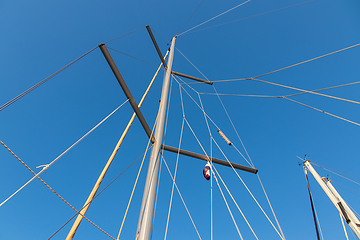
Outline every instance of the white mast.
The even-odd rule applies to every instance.
[[[169,84],[170,78],[173,59],[175,41],[176,35],[172,40],[167,66],[166,73],[164,77],[161,97],[158,117],[154,137],[155,135],[155,142],[152,149],[144,190],[141,208],[139,218],[136,236],[136,240],[149,240],[151,231],[153,211],[157,181],[158,172],[160,157],[160,150],[162,142],[166,108],[168,96]]]
[[[358,219],[352,211],[338,193],[333,186],[330,181],[329,181],[325,178],[321,178],[312,166],[309,161],[305,161],[304,164],[304,171],[309,170],[310,172],[329,198],[340,213],[344,218],[359,240],[360,238],[360,223]]]

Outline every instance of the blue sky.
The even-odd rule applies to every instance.
[[[162,52],[166,52],[171,38],[241,3],[241,1],[204,1],[193,16],[189,18],[202,1],[34,1],[0,1],[0,33],[2,45],[0,63],[0,105],[2,105],[101,43],[135,30],[140,30],[106,44],[135,99],[139,101],[160,62],[145,27],[150,24]],[[210,81],[253,77],[360,43],[359,1],[316,0],[296,6],[250,18],[255,15],[302,3],[294,0],[251,1],[177,38],[173,70],[202,78],[201,74],[183,57],[182,52]],[[221,99],[233,122],[261,178],[278,218],[286,239],[316,239],[304,174],[298,158],[307,154],[311,160],[358,181],[356,174],[359,168],[359,126],[336,118],[284,99],[221,95]],[[38,171],[37,166],[49,163],[127,99],[124,95],[99,49],[94,51],[24,97],[0,112],[0,139],[32,169]],[[57,162],[41,176],[49,185],[76,208],[81,208],[131,116],[132,108],[126,104],[109,119]],[[0,239],[47,239],[75,213],[39,181],[35,180],[0,208]],[[262,77],[261,80],[308,90],[314,90],[358,81],[360,46]],[[203,240],[210,239],[210,183],[201,176],[205,162],[180,156],[177,179],[178,185]],[[140,159],[93,202],[86,216],[111,235],[116,238],[140,163]],[[260,239],[280,239],[231,169],[218,165],[218,170]],[[129,132],[100,188],[104,187],[144,152],[148,140],[137,119]],[[324,239],[345,239],[338,212],[314,180],[309,177]],[[2,146],[0,152],[1,202],[32,177],[31,173]],[[198,94],[182,83],[185,115],[208,154],[224,160],[223,154],[211,143],[204,116],[184,90],[199,102]],[[262,95],[281,96],[299,92],[255,81],[215,82],[216,92],[224,94]],[[292,99],[355,122],[360,123],[357,104],[304,93]],[[214,239],[235,239],[239,237],[215,182],[213,188],[214,214]],[[198,239],[179,197],[175,191],[169,226],[168,239]],[[152,239],[163,239],[172,183],[163,163]],[[245,153],[216,95],[200,94],[206,112],[241,152]],[[178,146],[182,119],[179,84],[172,80],[170,109],[165,140],[167,145]],[[135,234],[148,158],[147,158],[120,239],[132,239]],[[331,177],[333,184],[354,209],[358,211],[359,189],[357,185],[317,166],[318,174]],[[163,70],[160,73],[141,110],[151,128],[154,124],[161,92]],[[251,173],[238,172],[269,215],[271,214],[257,177]],[[324,94],[359,101],[360,86],[354,85],[321,91]],[[84,220],[74,239],[111,239]],[[231,161],[248,166],[245,160],[216,133],[217,128],[210,124],[212,134]],[[244,239],[255,239],[227,193],[225,194]],[[189,129],[185,125],[181,148],[199,153],[203,152]],[[190,84],[198,93],[214,93],[214,87],[199,84]],[[175,167],[176,155],[172,153],[163,153],[172,173]],[[70,222],[51,239],[64,239],[71,226]],[[246,18],[246,19],[216,27],[213,26]],[[118,52],[122,52],[142,60],[132,58]]]

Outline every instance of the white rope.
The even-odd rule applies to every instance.
[[[201,240],[201,237],[198,231],[194,222],[188,209],[183,198],[177,185],[176,182],[175,182],[170,170],[163,155],[161,155],[162,158],[169,173],[169,174],[173,181],[176,189],[186,210],[191,221],[200,240]]]
[[[357,182],[351,179],[337,173],[328,169],[317,164],[313,162],[312,162],[313,164],[323,169],[332,173],[336,175],[352,182],[358,185],[360,185],[360,183]]]
[[[256,199],[241,177],[239,175],[225,154],[215,140],[214,141],[214,142],[225,158],[226,160],[229,164],[235,173],[238,177],[249,193],[255,202],[261,210],[270,223],[273,227],[280,237],[280,238],[284,240],[284,239],[272,222],[266,213]]]
[[[318,214],[316,210],[315,202],[313,202],[315,214],[319,229],[320,235],[322,239],[323,240],[324,240],[324,239],[323,235],[322,230],[318,216]]]
[[[233,123],[233,122],[230,117],[230,116],[227,111],[219,95],[218,94],[216,89],[214,85],[212,85],[214,90],[217,95],[220,102],[229,120],[238,138],[244,150],[245,151],[249,161],[251,162],[251,166],[254,167],[254,165],[249,155],[245,146],[242,141],[234,124]]]
[[[250,165],[253,167],[255,167],[247,150],[244,144],[239,135],[237,130],[226,109],[220,97],[217,93],[217,91],[214,85],[213,86],[214,90],[218,97],[219,101],[220,101],[223,108],[226,113],[231,124],[243,148],[246,153],[248,158],[251,163]],[[266,197],[268,203],[273,215],[277,225],[281,233],[282,237],[282,239],[286,239],[275,213],[271,204],[270,199],[269,199],[261,181],[259,176],[258,174],[258,178],[261,185],[264,193]],[[238,152],[240,153],[234,145],[233,145]],[[237,173],[234,168],[234,171],[237,175]],[[238,176],[240,177],[239,174]],[[244,159],[246,159],[245,157]],[[260,205],[259,206],[260,208]],[[271,223],[272,225],[272,222]]]
[[[203,147],[201,143],[197,137],[194,131],[187,120],[185,116],[184,115],[184,120],[185,120],[189,128],[193,134],[198,143],[206,156],[208,157],[208,155]],[[248,224],[248,225],[252,231],[255,236],[257,236],[256,235],[252,229],[250,225],[246,219],[246,218],[243,214],[239,207],[238,208],[239,210],[243,216],[243,217]],[[239,234],[241,236],[240,232],[237,227],[235,220],[233,218],[234,224],[235,224]],[[232,217],[233,217],[230,208],[229,210]],[[200,109],[206,114],[203,108]],[[236,206],[237,205],[235,199],[232,200],[235,202]],[[216,142],[212,137],[212,142],[213,140],[216,144]],[[223,181],[224,186],[226,186],[224,182]],[[222,178],[219,175],[220,179]],[[230,192],[229,194],[232,196]],[[226,203],[226,199],[224,199],[225,201]],[[180,84],[179,86],[181,86]],[[209,130],[210,132],[210,129]],[[242,240],[242,237],[241,238]]]
[[[200,105],[196,102],[194,98],[189,94],[183,86],[181,86],[182,88],[187,94],[191,99],[198,107],[201,111],[203,111],[204,115],[208,118],[217,129],[221,129],[219,127],[211,118],[206,112],[204,112]],[[252,166],[252,165],[242,153],[238,150],[234,144],[233,145],[237,151],[250,166]],[[179,83],[176,78],[174,79]],[[189,87],[192,89],[190,85]],[[197,91],[193,89],[195,92]],[[188,84],[186,83],[185,83],[186,85]]]
[[[0,204],[0,207],[13,197],[15,195],[27,185],[36,178],[38,177],[38,176],[41,172],[41,171],[35,175],[27,182],[21,187],[6,199]]]
[[[208,130],[210,138],[210,162],[212,165],[212,159],[213,149],[212,147],[213,137],[211,133],[210,127],[208,122],[203,104],[199,93],[198,92],[198,97],[201,105],[201,109],[203,113],[204,117]],[[210,212],[211,217],[210,222],[210,239],[213,240],[213,179],[211,175],[210,193],[210,203],[211,207]],[[242,238],[239,230],[237,228],[240,237]],[[235,221],[234,219],[233,221]],[[215,175],[214,176],[215,178]]]
[[[180,155],[178,150],[177,156],[175,168],[173,182],[171,193],[170,201],[169,206],[167,219],[165,233],[164,240],[166,240],[168,228],[168,226],[170,218],[171,209],[172,205],[173,195],[177,173],[179,157]],[[185,116],[183,103],[182,99],[181,88],[179,88],[180,92],[183,117],[182,123],[180,136],[179,140],[178,149],[180,149],[181,145],[183,132],[184,126],[184,122]]]
[[[243,240],[243,238],[238,227],[236,222],[234,218],[231,210],[229,206],[222,190],[221,187],[218,182],[217,178],[214,173],[213,175],[214,177],[218,186],[224,201],[226,205],[230,215],[232,219],[237,231],[240,238],[241,239]]]
[[[250,166],[254,167],[254,164],[253,164],[249,155],[240,137],[227,112],[214,86],[213,86],[215,93],[218,97],[234,129],[244,149],[247,154],[250,161],[249,163],[248,159],[234,146],[235,148],[238,152]],[[198,106],[203,112],[205,116],[207,116],[217,128],[218,129],[220,129],[212,120],[206,113],[203,108],[202,105],[201,99],[199,95],[200,93],[187,84],[189,88],[190,88],[195,92],[198,94],[201,104],[201,106],[199,106],[195,100],[191,97],[189,93],[187,93],[191,98]],[[201,74],[206,80],[210,81],[192,62],[178,49],[177,49],[184,58]],[[186,89],[185,92],[187,92]]]
[[[272,82],[271,82],[256,78],[252,78],[253,81],[256,81],[272,85],[281,87],[298,91],[305,93],[308,93],[321,96],[330,98],[334,99],[348,102],[358,104],[360,104],[360,102],[358,101],[342,98],[325,94],[320,93],[309,90],[306,90],[289,86]]]
[[[210,162],[210,159],[207,153],[201,143],[197,137],[195,133],[191,127],[189,123],[186,118],[184,118],[189,128],[197,141],[202,150]]]
[[[181,86],[181,87],[187,94],[194,103],[195,103],[197,107],[201,110],[201,107],[189,93],[179,82],[175,77],[174,78]],[[213,120],[205,113],[206,117],[210,120],[217,129],[219,129],[219,128]],[[182,81],[185,84],[195,92],[198,93],[198,92],[189,85],[180,79],[178,80]]]
[[[229,22],[223,23],[209,27],[200,29],[195,31],[190,32],[193,33],[201,31],[206,30],[217,27],[232,23],[248,19],[260,16],[271,13],[282,10],[297,6],[308,3],[315,1],[316,0],[311,0],[309,1],[308,1],[300,3],[294,5],[288,6],[274,10],[269,11],[265,12],[250,16],[235,20]]]
[[[235,148],[243,158],[250,166],[254,167],[254,164],[253,164],[249,155],[242,141],[233,124],[233,128],[234,128],[237,135],[244,148],[246,153],[247,153],[249,160],[250,158],[250,163],[248,160],[234,145]],[[208,116],[204,110],[193,98],[186,90],[186,89],[183,88],[188,95],[193,101],[200,109],[204,114],[214,125],[217,129],[220,129],[212,119]],[[178,49],[177,49],[188,62],[202,75],[205,79],[209,81],[209,80],[193,63]],[[180,79],[183,83],[184,83],[191,89],[199,95],[200,93],[198,92],[189,85]],[[221,101],[220,97],[218,96],[223,107],[224,108],[226,113],[227,113],[225,108]],[[218,94],[215,88],[214,89],[217,96]],[[231,120],[230,118],[230,122],[232,122]],[[175,80],[179,83],[176,79]]]
[[[179,53],[194,67],[206,80],[211,81],[195,66],[181,51],[177,48],[176,48]]]
[[[88,132],[78,140],[61,154],[50,163],[45,165],[42,165],[39,167],[43,166],[42,170],[40,171],[29,180],[22,186],[11,195],[5,200],[0,204],[0,207],[13,197],[15,195],[26,186],[41,174],[41,173],[46,172],[47,169],[58,160],[65,154],[81,141],[88,135],[93,131],[106,120],[121,107],[129,100],[127,100],[123,103],[112,112],[94,127]]]
[[[265,196],[268,202],[270,208],[277,224],[277,226],[278,226],[281,233],[283,237],[283,239],[286,239],[284,234],[281,228],[277,218],[274,211],[272,206],[270,202],[270,200],[263,185],[261,180],[260,177],[259,172],[257,175],[262,188]]]
[[[239,206],[236,201],[232,195],[230,191],[221,177],[219,173],[215,167],[213,166],[212,166],[216,172],[225,188],[232,199],[234,203],[237,207],[242,216],[250,229],[257,240],[258,240],[258,239],[255,233],[250,224],[241,210]]]
[[[178,35],[179,36],[184,34],[200,26],[217,18],[241,6],[249,2],[251,0],[247,0],[247,1],[240,4],[220,14],[200,24],[196,25],[196,26],[189,29]]]
[[[216,95],[217,95],[220,102],[232,126],[236,134],[244,149],[249,160],[249,162],[245,156],[235,147],[234,143],[233,145],[234,147],[241,156],[248,162],[250,166],[254,167],[254,165],[249,154],[238,133],[236,128],[233,123],[216,89],[214,85],[212,85]],[[275,213],[273,209],[270,201],[267,195],[259,176],[258,177],[261,185],[269,205],[281,233],[281,236],[278,231],[269,218],[265,212],[247,187],[246,185],[245,185],[248,190],[253,198],[265,215],[271,224],[277,232],[282,239],[285,239],[285,237],[278,221]],[[179,50],[177,49],[181,54],[205,79],[209,80],[188,58]],[[205,112],[203,108],[198,105],[195,100],[191,97],[189,93],[187,93],[191,98],[198,106],[204,113],[204,115],[208,116]],[[213,140],[225,157],[226,157],[214,139]],[[245,184],[237,173],[235,169],[233,167],[233,169],[243,183],[244,184]],[[192,89],[199,95],[199,93],[190,86],[188,84],[188,88],[189,87]],[[216,124],[212,121],[210,117],[209,118],[213,123],[216,127]],[[230,164],[232,166],[228,159],[226,158],[227,160]],[[189,125],[188,121],[187,124]],[[200,101],[201,103],[201,98]]]
[[[48,163],[44,169],[39,172],[39,174],[46,170],[57,161],[64,155],[74,147],[86,137],[98,127],[112,115],[127,102],[129,101],[128,99],[125,101],[118,107],[106,117],[96,125],[89,131],[73,144],[61,154],[51,162],[49,164]]]
[[[200,93],[198,94],[207,95],[214,95],[231,96],[247,97],[251,97],[268,98],[279,98],[283,96],[269,95],[259,95],[243,94],[238,94],[222,93],[207,93],[203,92],[205,93]]]

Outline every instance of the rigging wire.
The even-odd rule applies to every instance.
[[[267,97],[271,98],[271,97],[275,98],[286,97],[290,97],[304,94],[308,93],[312,93],[325,90],[332,89],[340,87],[353,85],[358,84],[360,83],[360,81],[355,81],[357,82],[354,82],[338,85],[324,88],[312,90],[306,91],[308,90],[299,90],[303,92],[301,92],[287,95],[281,96],[263,95],[255,95],[237,94],[232,94],[222,93],[218,93],[219,95],[230,96],[235,96],[254,97]],[[200,93],[198,94],[209,95],[217,95],[214,93]],[[232,79],[234,80],[233,81],[237,81],[239,79]],[[240,79],[243,80],[250,80],[248,79]],[[221,81],[225,81],[227,80],[218,80]],[[214,82],[218,82],[216,81],[211,81]],[[191,83],[186,83],[189,84],[193,84]],[[232,81],[232,80],[228,80],[228,81]],[[197,81],[196,83],[198,83]]]
[[[206,80],[211,81],[195,66],[181,51],[176,47],[175,47],[178,52],[193,66]]]
[[[146,200],[143,199],[144,202],[145,200],[145,204],[140,210],[140,215],[139,220],[138,227],[142,225],[142,223],[144,215],[144,210],[146,206],[147,202],[147,198],[149,197],[150,190],[150,186],[152,185],[149,185],[148,190],[146,194]],[[153,133],[156,127],[156,126],[158,119],[162,103],[160,101],[160,104],[155,121],[153,126],[152,133]],[[154,177],[155,166],[150,173],[148,172],[148,174],[151,174],[151,179]],[[137,238],[138,240],[139,233],[137,228],[136,240]],[[154,166],[158,163],[156,162],[155,161]],[[151,141],[150,137],[149,139],[149,143]],[[145,192],[144,191],[143,196],[145,196]],[[160,152],[159,154],[161,155]],[[159,157],[158,160],[160,159]],[[149,171],[149,169],[147,170]],[[151,184],[151,180],[150,181]],[[151,230],[152,232],[152,229]]]
[[[316,92],[293,87],[280,84],[267,81],[256,78],[253,78],[252,80],[273,85],[282,87],[299,91],[306,93],[310,93],[313,94],[330,98],[339,100],[353,103],[358,104],[360,104],[360,102],[352,100],[342,98],[329,95]],[[281,97],[280,95],[279,97]]]
[[[294,100],[283,96],[282,98],[299,104],[312,109],[326,114],[334,117],[345,121],[351,123],[355,125],[360,126],[360,124],[356,122],[346,119],[336,115],[330,113],[319,109],[305,104]]]
[[[360,83],[360,81],[356,81],[356,82],[349,83],[335,86],[323,88],[321,89],[312,90],[311,92],[315,92],[325,90],[341,87],[346,86],[352,85]],[[284,97],[288,97],[304,94],[308,93],[306,92],[302,92],[298,93],[287,95]]]
[[[171,193],[167,219],[164,237],[164,240],[166,240],[168,228],[170,217],[171,209],[172,205],[175,182],[177,174],[178,164],[180,154],[179,153],[181,146],[183,133],[184,127],[184,123],[185,115],[183,101],[182,97],[181,88],[179,87],[181,102],[183,119],[182,122],[181,130],[179,139],[178,150],[175,167],[174,175]]]
[[[179,31],[180,33],[182,30],[185,26],[195,13],[202,4],[204,1],[204,0],[201,1],[201,2],[193,12],[184,24]]]
[[[243,180],[237,172],[230,161],[229,161],[227,157],[215,140],[214,141],[214,142],[224,157],[231,167],[242,183],[246,189],[253,199],[265,216],[277,233],[280,237],[281,239],[285,240],[285,239],[279,232],[268,216],[254,196]],[[276,219],[276,216],[275,217]]]
[[[146,61],[133,56],[120,51],[112,48],[111,47],[107,47],[107,48],[119,53],[123,54],[124,55],[140,61],[153,66],[158,67],[154,64],[150,63]]]
[[[190,95],[182,85],[181,83],[182,90],[183,89],[192,100],[198,107],[201,111],[202,110],[201,106],[196,102],[194,98]],[[218,125],[214,122],[206,112],[203,113],[206,115],[206,116],[212,123],[217,129],[220,129]],[[251,166],[251,164],[247,159],[235,146],[236,145],[233,145],[235,148],[247,163]],[[194,92],[198,93],[197,91],[190,86],[187,87],[191,88]],[[187,85],[185,82],[180,79],[181,81]],[[179,83],[176,79],[175,80]]]
[[[319,59],[325,57],[329,56],[333,54],[341,52],[346,50],[351,49],[355,47],[360,46],[360,43],[353,45],[339,50],[328,53],[320,56],[303,61],[292,65],[275,70],[270,72],[258,75],[254,77],[243,79],[245,78],[235,79],[224,80],[212,81],[215,82],[226,82],[230,81],[249,80],[253,80],[253,79],[262,77],[274,73],[300,65],[306,63]]]
[[[237,8],[251,1],[252,0],[248,0],[244,2],[224,12],[201,23],[177,35],[180,36],[200,26],[217,18]]]
[[[358,180],[360,175],[358,174],[357,174],[347,171],[340,169],[327,166],[323,164],[321,164],[311,161],[315,165],[328,171],[327,167],[328,168],[336,169],[339,172],[343,172],[343,173],[348,175],[352,175],[356,178],[357,178]],[[300,159],[303,161],[304,161],[303,159],[298,156],[296,157]]]
[[[311,163],[312,163],[317,166],[336,175],[341,177],[354,183],[358,185],[360,185],[360,183],[353,180],[342,175],[328,169],[324,167],[322,167],[322,166],[311,161]]]
[[[289,6],[288,6],[274,10],[269,11],[247,17],[239,19],[224,23],[209,27],[193,31],[183,34],[184,35],[201,31],[217,27],[232,23],[248,19],[259,16],[278,11],[286,9],[297,6],[308,3],[315,1],[316,0],[310,0],[312,1],[308,1],[293,5]]]
[[[230,208],[226,199],[219,183],[216,176],[215,175],[214,173],[213,175],[214,179],[215,179],[222,196],[227,208],[232,219],[236,229],[240,238],[241,239],[243,240],[243,238],[241,234],[237,224]],[[256,239],[258,239],[256,235],[255,236],[255,232],[254,234]],[[246,222],[248,221],[245,218]],[[212,166],[213,168],[213,165]],[[244,215],[243,216],[244,218]]]
[[[203,112],[206,117],[210,119],[210,120],[214,125],[218,129],[220,129],[211,119],[206,113],[205,110],[204,110],[202,105],[200,106],[198,104],[198,106],[202,112]],[[236,150],[250,166],[254,167],[252,163],[250,163],[246,157],[238,150],[234,144],[233,145]],[[192,89],[199,95],[200,94],[201,93],[199,93],[194,89],[190,86],[188,86]],[[210,133],[209,125],[208,128],[212,139],[211,131]],[[188,94],[193,100],[196,104],[196,101]],[[202,104],[201,100],[200,95],[199,97],[201,105]],[[205,75],[204,77],[206,78]],[[207,123],[207,120],[206,121]],[[208,126],[208,123],[207,124]]]
[[[324,57],[329,56],[333,54],[341,52],[355,47],[360,46],[360,43],[353,45],[339,50],[322,55],[317,57],[300,62],[286,67],[282,68],[266,73],[256,76],[250,79],[252,79],[262,77],[267,75],[281,71],[286,69],[300,65],[306,63],[319,59]]]
[[[255,167],[245,146],[238,133],[236,128],[231,119],[220,97],[217,93],[217,91],[214,85],[213,86],[214,90],[218,97],[228,117],[228,118],[231,123],[236,134],[242,145],[242,146],[246,153],[248,158],[247,158],[244,157],[242,153],[238,150],[234,144],[232,144],[233,146],[238,152],[250,165],[250,166]],[[276,222],[279,229],[281,233],[283,239],[285,239],[285,237],[277,218],[272,206],[269,198],[268,197],[264,187],[262,183],[259,175],[257,175],[263,191],[268,203]],[[247,159],[248,159],[250,160],[248,161]]]
[[[274,210],[271,203],[266,191],[260,178],[260,176],[258,172],[257,176],[263,191],[268,203],[274,217],[277,224],[277,226],[278,226],[284,240],[286,239],[284,234],[280,226],[280,224],[277,218]]]
[[[209,133],[210,143],[210,164],[212,164],[213,148],[213,138],[208,121],[207,117],[206,116],[205,109],[202,102],[200,94],[198,92],[198,95],[199,101],[201,105],[201,109],[203,113],[207,128]],[[210,222],[211,228],[211,240],[213,240],[213,178],[216,175],[212,176],[212,173],[211,176],[210,192],[211,212],[211,224]],[[240,232],[238,229],[239,236],[241,236]]]
[[[135,30],[129,32],[125,34],[124,34],[112,39],[105,42],[103,43],[105,44],[113,41],[120,38],[130,34],[138,31],[146,27],[142,27],[140,28],[139,28]]]
[[[40,179],[39,176],[41,173],[46,172],[47,169],[57,161],[64,155],[74,147],[86,137],[99,126],[112,115],[121,107],[129,100],[127,100],[124,102],[106,117],[101,121],[94,127],[79,139],[61,154],[50,163],[45,165],[44,166],[41,171],[40,170],[37,174],[30,169],[23,161],[19,158],[1,141],[0,141],[2,145],[10,151],[26,168],[34,174],[34,177],[33,177],[21,187],[5,200],[0,205],[1,206],[5,203],[10,199],[22,189],[36,178]]]
[[[97,46],[92,49],[79,57],[59,70],[43,80],[27,90],[20,94],[16,97],[6,103],[0,107],[0,111],[4,110],[6,108],[15,102],[29,93],[47,81],[73,64],[87,55],[96,49],[99,46]]]
[[[70,63],[56,72],[51,75],[35,85],[22,93],[16,97],[6,103],[0,107],[0,111],[1,111],[9,106],[32,91],[47,81],[73,64],[87,55],[99,47],[97,46],[96,46]],[[125,36],[129,34],[137,31],[145,27],[142,27],[138,29],[127,33],[113,39],[109,40],[103,43],[107,43],[113,41],[117,39]]]
[[[135,163],[145,154],[145,152],[142,154],[134,161],[125,169],[116,177],[106,186],[96,195],[94,197],[90,202],[82,207],[79,212],[93,201],[105,190],[112,184],[124,173]],[[66,222],[54,233],[48,238],[48,240],[52,238],[54,236],[64,227],[75,217],[81,213],[76,213]],[[85,216],[84,217],[86,220]]]
[[[349,187],[346,185],[342,184],[338,182],[335,184],[339,186],[342,188],[347,190],[348,191],[349,191],[358,196],[360,196],[360,191],[353,188]],[[360,216],[360,215],[356,214],[359,216]]]
[[[123,226],[125,222],[127,215],[135,190],[143,165],[144,161],[146,157],[147,151],[151,148],[150,143],[151,143],[151,139],[149,138],[145,152],[144,152],[142,161],[134,184],[130,197],[125,213],[122,221],[121,226],[119,230],[118,235],[116,240],[119,240],[121,232],[122,232]],[[154,124],[153,130],[154,130],[155,125]],[[152,132],[151,134],[153,134],[153,131]]]
[[[251,79],[247,78],[238,78],[236,79],[230,79],[216,80],[215,80],[211,82],[215,83],[219,82],[220,83],[225,82],[240,81],[247,81]]]
[[[183,86],[181,86],[182,88],[187,94],[190,98],[196,105],[201,111],[201,107],[195,100],[188,92]],[[205,113],[207,117],[213,124],[218,130],[219,128],[216,124],[210,117],[210,116]],[[195,89],[194,91],[197,93],[197,92]],[[189,87],[192,89],[190,85]]]
[[[171,41],[170,39],[170,41],[168,40],[160,34],[153,29],[152,28],[152,32],[153,32],[162,38],[166,41],[166,42],[168,46]]]
[[[166,225],[164,237],[164,240],[166,240],[168,228],[169,223],[170,219],[171,207],[172,207],[173,195],[175,185],[175,181],[177,173],[178,165],[179,156],[180,156],[179,152],[178,151],[176,162],[174,175],[173,179],[173,183],[171,193],[170,201],[168,211],[168,213]],[[179,143],[179,147],[180,149],[184,124],[184,120],[183,119],[182,125],[180,139]]]
[[[163,144],[165,144],[166,140],[167,129],[168,123],[168,119],[170,110],[170,106],[172,93],[172,88],[173,80],[172,77],[170,80],[170,84],[168,97],[168,101],[166,113],[165,124],[163,140]],[[162,152],[162,149],[161,150]]]
[[[355,183],[359,185],[360,185],[360,183],[357,182],[344,176],[339,174],[324,167],[320,164],[314,163],[316,162],[311,161],[313,165],[314,165],[323,169],[341,177],[345,179]],[[360,192],[356,190],[342,184],[338,182],[337,181],[337,185],[339,185],[343,187],[343,188],[347,188],[348,190],[351,189],[349,190],[356,192]],[[347,203],[354,213],[358,216],[360,216],[356,211],[355,209],[354,209]],[[298,156],[297,157],[303,161],[304,161],[303,159]],[[342,171],[343,170],[337,169],[338,171]],[[354,193],[358,195],[360,194]],[[349,174],[351,174],[350,172]]]
[[[1,144],[16,158],[22,163],[35,175],[34,178],[36,177],[49,189],[58,197],[64,202],[71,208],[78,213],[75,214],[82,214],[77,210],[67,201],[62,197],[42,179],[33,172],[33,170],[32,170],[14,153],[0,140]],[[111,238],[115,240],[114,238],[98,226],[90,220],[87,217],[83,216],[86,220],[101,231],[105,234]],[[5,203],[8,199],[6,201],[1,204]]]
[[[250,224],[241,210],[235,199],[232,195],[230,191],[221,177],[219,173],[213,165],[212,166],[219,177],[222,183],[226,189],[228,193],[232,199],[234,203],[237,207],[242,216],[250,229],[252,232],[255,238],[258,240],[258,238],[251,226]],[[215,177],[216,181],[218,180]],[[219,188],[220,190],[220,185]],[[222,192],[221,189],[220,191]],[[226,201],[224,198],[225,201],[226,203]],[[222,196],[224,197],[224,195]]]
[[[238,138],[239,139],[242,146],[244,150],[245,151],[249,161],[251,162],[251,166],[254,167],[254,165],[245,146],[242,140],[239,135],[237,130],[231,119],[229,114],[228,113],[228,112],[225,107],[219,95],[217,95],[219,100],[229,120]],[[215,92],[217,94],[217,91],[214,85],[212,85]]]
[[[214,85],[212,85],[214,90],[218,97],[230,121],[232,125],[235,132],[236,132],[237,136],[241,143],[244,149],[251,164],[248,161],[238,149],[233,145],[235,148],[240,154],[250,165],[254,167],[254,165],[249,154],[238,133],[224,105],[221,100],[220,96],[217,93],[217,91]],[[272,207],[271,203],[263,186],[259,176],[258,177],[258,178],[262,186],[265,195],[272,212],[273,215],[276,221],[278,227],[281,233],[281,238],[285,240],[285,236],[282,230],[275,213]],[[190,60],[178,49],[177,49],[192,66],[206,79],[209,80]],[[277,230],[264,211],[263,211],[265,215],[268,219],[275,229],[277,232]],[[213,140],[218,147],[219,147],[214,139]],[[242,180],[239,175],[237,176]],[[237,173],[234,168],[235,173],[237,174]],[[258,204],[261,209],[262,209],[260,205]],[[189,85],[190,89],[194,89],[190,87]],[[199,94],[196,90],[195,92]],[[198,108],[202,109],[200,106]],[[204,115],[205,113],[203,109]],[[257,202],[255,198],[254,200]]]
[[[324,239],[321,226],[318,216],[316,209],[315,207],[315,210],[316,216],[319,226],[320,236],[322,240],[324,240]],[[315,203],[314,204],[315,206]]]
[[[257,95],[241,94],[234,94],[218,93],[200,93],[198,94],[204,95],[208,95],[225,96],[235,96],[248,97],[252,97],[269,98],[278,98],[282,96],[268,95]]]
[[[285,239],[278,231],[269,218],[258,202],[241,178],[233,167],[230,162],[227,158],[223,152],[220,147],[214,139],[213,140],[214,142],[222,153],[226,159],[230,164],[232,167],[234,171],[242,182],[248,191],[255,201],[266,217],[276,231],[280,237],[280,238]],[[185,119],[185,120],[189,128],[193,134],[198,143],[206,156],[208,157],[208,155],[202,145],[198,139],[196,135],[186,118]],[[202,108],[200,107],[199,107],[200,109]],[[180,86],[182,87],[181,84]],[[276,219],[276,216],[275,217]],[[277,222],[278,224],[278,221]]]
[[[184,206],[191,221],[200,240],[201,240],[201,237],[196,227],[195,223],[192,218],[190,213],[183,198],[177,185],[176,182],[175,182],[170,170],[163,155],[161,155],[162,158],[169,173],[169,174],[173,181],[176,189]]]
[[[213,137],[211,133],[210,127],[208,121],[206,113],[204,109],[200,95],[198,93],[198,96],[201,106],[199,106],[204,115],[204,117],[208,130],[210,138],[210,157],[209,161],[211,162],[212,165],[212,145]],[[210,213],[211,217],[210,222],[210,226],[211,230],[210,237],[211,240],[213,239],[213,206],[212,208],[213,200],[213,192],[212,188],[213,182],[211,177],[210,192],[210,202],[211,208]],[[178,82],[181,100],[182,107],[183,105],[183,101],[182,90],[181,92],[182,87],[180,83],[176,78],[180,79],[179,78],[174,76],[174,79]],[[183,120],[185,119],[185,115],[184,108],[183,109]]]
[[[237,131],[225,107],[223,104],[219,95],[217,95],[230,121],[233,127],[233,128],[237,135],[248,157],[248,159],[244,157],[241,153],[241,155],[248,163],[248,160],[251,162],[250,166],[254,166],[248,153]],[[185,59],[201,74],[206,80],[210,81],[193,63],[178,49],[176,48]],[[215,92],[217,94],[217,91],[214,85],[212,85]],[[189,86],[192,90],[193,88]],[[197,91],[195,92],[198,94],[199,94]],[[204,113],[206,112],[202,110]],[[200,105],[199,108],[201,109]],[[219,127],[216,128],[220,129]]]

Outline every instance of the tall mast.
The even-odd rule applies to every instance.
[[[158,172],[160,157],[160,151],[162,142],[166,108],[167,104],[169,86],[172,64],[173,60],[174,48],[176,35],[172,40],[166,71],[163,82],[162,91],[158,116],[154,135],[156,140],[154,143],[151,154],[143,196],[141,208],[139,218],[136,236],[136,240],[149,240],[151,231],[153,211],[157,181]]]

